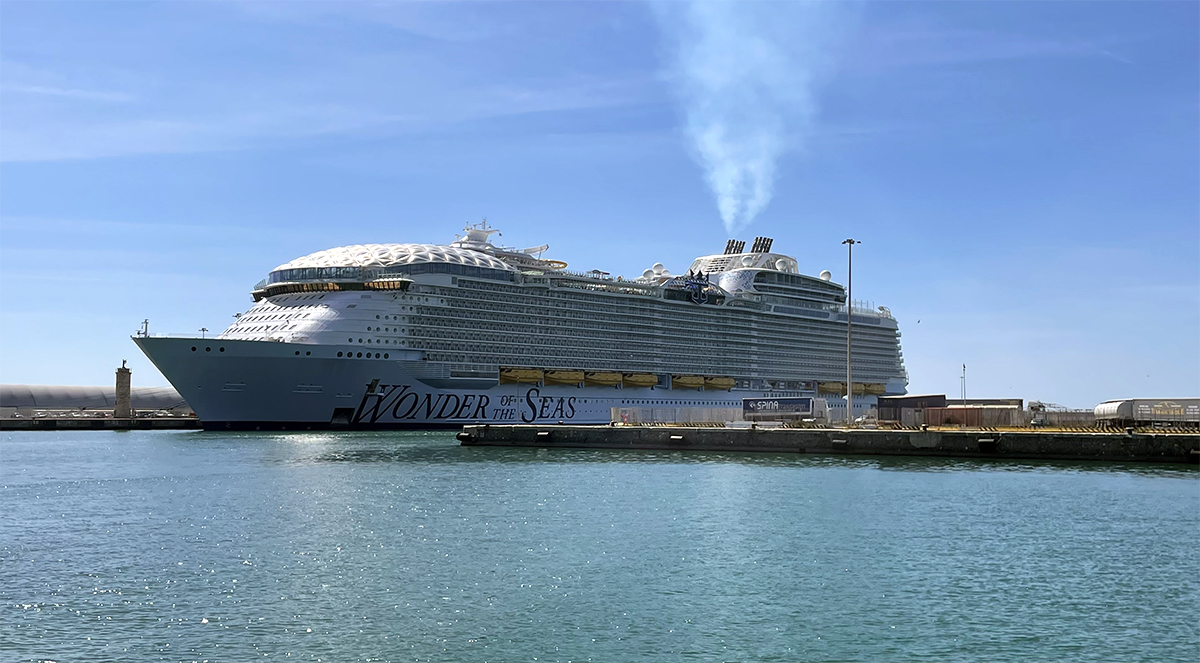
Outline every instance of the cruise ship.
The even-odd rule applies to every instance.
[[[847,315],[851,316],[855,414],[871,406],[878,395],[904,394],[907,382],[896,321],[886,307],[856,306],[826,270],[815,276],[801,275],[796,258],[773,252],[771,238],[757,237],[748,252],[743,241],[729,240],[722,253],[697,258],[683,274],[672,274],[659,263],[632,278],[569,270],[566,263],[544,257],[548,246],[518,249],[495,245],[487,222],[469,226],[449,245],[403,243],[354,245],[323,250],[278,266],[252,289],[253,305],[215,338],[186,338],[138,333],[134,341],[193,408],[207,429],[436,428],[475,423],[609,423],[616,408],[738,408],[747,397],[826,396],[844,412]]]

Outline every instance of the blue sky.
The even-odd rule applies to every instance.
[[[0,20],[0,382],[108,385],[121,359],[130,359],[136,385],[166,384],[128,338],[144,317],[159,334],[220,330],[250,304],[250,287],[278,264],[321,248],[367,242],[443,242],[484,215],[515,245],[551,244],[550,255],[578,267],[634,275],[659,260],[678,272],[695,256],[720,251],[727,236],[705,166],[689,128],[688,89],[678,63],[681,3],[197,3],[9,2]],[[864,240],[855,253],[855,295],[889,307],[900,320],[911,393],[958,393],[961,364],[967,364],[969,395],[1039,399],[1082,408],[1114,397],[1200,394],[1200,12],[1196,3],[883,2],[837,5],[836,15],[808,25],[785,3],[733,5],[785,49],[772,99],[802,84],[803,100],[780,101],[769,202],[738,237],[770,236],[810,274],[828,268],[843,281],[847,236]],[[755,44],[728,48],[735,63]]]

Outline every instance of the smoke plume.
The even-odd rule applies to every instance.
[[[802,147],[816,111],[812,88],[826,66],[827,54],[849,5],[839,2],[771,2],[695,0],[685,2],[665,2],[654,5],[656,15],[669,45],[672,61],[668,71],[686,115],[685,128],[698,162],[703,167],[728,234],[732,236],[751,222],[772,199],[778,159],[786,150]]]

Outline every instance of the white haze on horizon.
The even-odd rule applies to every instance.
[[[773,198],[778,158],[787,150],[802,148],[816,113],[813,86],[828,68],[831,46],[853,12],[851,2],[774,2],[690,0],[654,4],[655,14],[669,46],[671,63],[667,71],[686,115],[685,130],[714,195],[725,227],[731,238],[751,223]]]

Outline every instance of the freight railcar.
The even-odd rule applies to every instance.
[[[1175,399],[1124,399],[1107,401],[1096,406],[1094,411],[1097,423],[1116,425],[1170,424],[1177,425],[1200,426],[1200,398],[1177,398]]]

